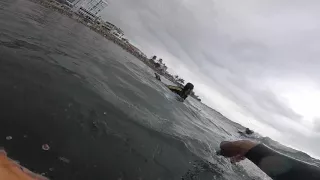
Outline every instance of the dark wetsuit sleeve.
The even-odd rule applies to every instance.
[[[268,175],[275,180],[320,180],[320,168],[316,166],[303,162],[294,159],[279,153],[262,144],[259,144],[247,152],[246,157],[255,164]]]

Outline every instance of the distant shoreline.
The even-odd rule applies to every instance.
[[[149,67],[155,71],[161,74],[155,67],[150,64],[149,59],[146,57],[141,56],[139,53],[130,48],[127,44],[115,37],[110,33],[97,29],[96,26],[91,24],[87,22],[80,16],[75,13],[69,8],[62,4],[54,0],[28,0],[30,1],[41,5],[45,7],[53,10],[67,16],[84,25],[109,40],[112,41],[137,58],[143,62]],[[172,83],[177,83],[175,82],[174,82]]]
[[[110,33],[106,31],[102,30],[97,27],[97,25],[93,24],[90,23],[70,9],[71,8],[54,0],[28,0],[30,1],[41,5],[46,8],[48,8],[59,13],[63,15],[65,15],[74,20],[84,25],[102,36],[118,45],[141,61],[154,71],[159,74],[160,74],[170,81],[178,86],[181,86],[181,84],[177,82],[171,74],[167,73],[163,73],[158,69],[155,67],[154,62],[153,62],[148,58],[144,56],[142,56],[140,52],[138,52],[130,46],[131,44],[126,43],[123,41],[119,39]],[[194,99],[200,100],[192,95],[191,97],[196,98]]]

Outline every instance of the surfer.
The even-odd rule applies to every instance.
[[[182,90],[180,96],[184,99],[186,99],[191,93],[194,88],[194,85],[190,83],[187,83]]]
[[[238,133],[241,135],[245,136],[246,135],[250,135],[254,133],[254,131],[253,131],[248,128],[246,128],[245,131],[242,131],[238,130]]]
[[[182,88],[181,86],[183,85],[180,86],[166,85],[167,87],[168,88],[173,92],[177,94],[184,100],[191,94],[194,88],[194,85],[192,83],[188,83]],[[160,81],[161,81],[161,78],[159,74],[158,73],[154,73],[156,79]]]
[[[311,164],[294,159],[275,151],[264,145],[260,144],[247,140],[241,140],[232,142],[227,141],[221,142],[220,146],[221,150],[217,153],[219,154],[231,158],[231,162],[238,162],[247,158],[259,167],[263,171],[273,179],[276,180],[300,180],[304,179],[311,180],[320,180],[320,168]]]
[[[183,88],[176,86],[167,85],[168,88],[173,92],[177,94],[183,99],[185,100],[191,93],[194,87],[194,85],[190,83],[187,83]]]

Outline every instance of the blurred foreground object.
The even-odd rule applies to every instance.
[[[0,180],[48,180],[48,179],[40,175],[36,174],[25,168],[20,165],[16,162],[7,157],[6,153],[4,150],[0,150]]]

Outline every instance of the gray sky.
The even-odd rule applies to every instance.
[[[320,158],[320,94],[320,26],[320,0],[314,0],[207,0],[198,1],[192,0],[159,0],[155,1],[145,0],[109,0],[109,5],[102,14],[103,18],[122,28],[129,39],[149,56],[154,55],[163,58],[165,63],[176,73],[195,84],[196,91],[201,97],[205,103],[222,113],[232,120],[238,122],[285,144],[305,151]]]

